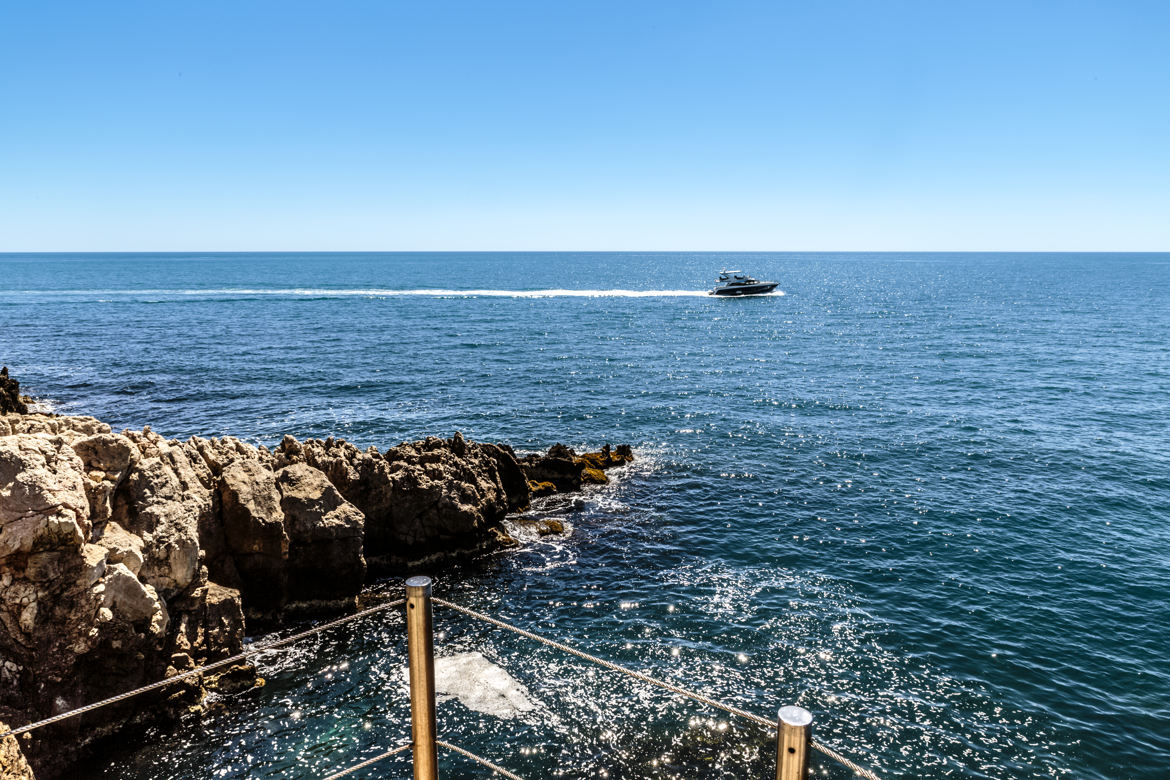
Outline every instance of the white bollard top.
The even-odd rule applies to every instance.
[[[811,712],[799,706],[784,706],[779,709],[778,717],[780,721],[786,725],[796,727],[803,727],[808,726],[812,723],[813,717]]]
[[[415,576],[407,579],[405,585],[407,589],[416,589],[425,588],[427,593],[429,594],[431,589],[432,581],[430,577],[422,576]]]

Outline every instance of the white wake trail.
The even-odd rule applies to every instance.
[[[303,288],[212,288],[208,289],[130,289],[108,290],[34,290],[14,291],[10,294],[40,295],[76,297],[98,297],[104,300],[120,297],[159,296],[182,298],[249,296],[335,298],[358,297],[381,298],[409,296],[439,298],[548,298],[569,297],[592,298],[636,298],[705,297],[710,294],[705,290],[567,289],[508,290],[504,289],[469,289],[465,290],[433,288],[407,289],[362,288],[356,289]],[[764,295],[783,296],[784,292],[778,290]]]

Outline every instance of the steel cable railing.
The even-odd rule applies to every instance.
[[[268,651],[291,644],[312,635],[368,616],[383,611],[405,605],[405,598],[373,606],[358,612],[277,640],[256,644],[242,652],[229,657],[146,685],[111,697],[10,730],[0,735],[0,739],[25,733],[111,705],[151,691],[159,689],[192,677],[227,666]]]
[[[335,780],[349,775],[395,755],[403,752],[413,747],[413,743],[406,743],[397,747],[354,765],[333,774],[328,775],[324,780]]]
[[[778,729],[776,722],[742,709],[719,701],[698,693],[627,668],[556,641],[437,597],[432,597],[433,602],[479,620],[598,665],[676,694],[753,722],[774,731]],[[813,748],[844,765],[854,773],[870,780],[882,780],[873,771],[859,765],[828,746],[814,740],[811,744]]]
[[[435,745],[462,755],[499,774],[511,780],[524,780],[520,777],[488,760],[465,749],[442,740],[435,739]],[[407,743],[397,747],[335,773],[327,776],[323,780],[337,780],[409,749],[413,747],[413,743]]]
[[[511,780],[524,780],[521,777],[467,750],[441,740],[436,740],[434,744],[462,755],[474,761]]]
[[[257,644],[235,655],[149,684],[0,734],[0,739],[21,734],[123,701],[144,693],[162,688],[189,678],[225,667],[254,656],[291,644],[307,637],[381,612],[408,604],[409,598],[383,603],[291,635],[283,638]],[[433,602],[475,619],[506,630],[602,667],[741,718],[774,731],[780,731],[777,722],[690,690],[625,667],[570,646],[440,598],[430,596],[430,581],[420,578],[425,584],[427,598]],[[809,740],[811,747],[868,780],[882,780],[874,771],[861,766],[834,749],[815,740]],[[523,780],[519,776],[465,749],[434,738],[432,744],[460,754],[511,780]],[[327,776],[325,780],[344,777],[414,747],[414,743],[405,743],[336,773]]]

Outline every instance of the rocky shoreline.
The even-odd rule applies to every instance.
[[[560,444],[543,454],[517,458],[509,446],[433,437],[379,451],[335,439],[299,441],[288,435],[272,450],[233,438],[173,440],[146,429],[116,433],[95,418],[31,413],[7,371],[0,374],[0,733],[238,653],[246,636],[307,615],[335,614],[354,609],[362,588],[372,577],[436,570],[478,554],[516,545],[503,526],[504,516],[525,510],[533,496],[578,490],[585,484],[606,482],[605,469],[634,460],[628,445],[580,455]],[[183,682],[16,738],[0,738],[0,778],[58,778],[91,747],[127,728],[198,716],[207,690],[240,691],[262,683],[248,664]]]

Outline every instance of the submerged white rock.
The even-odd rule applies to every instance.
[[[478,652],[468,652],[436,658],[435,663],[436,692],[443,697],[456,699],[472,710],[507,719],[511,719],[538,708],[525,686],[501,667],[491,662]]]

